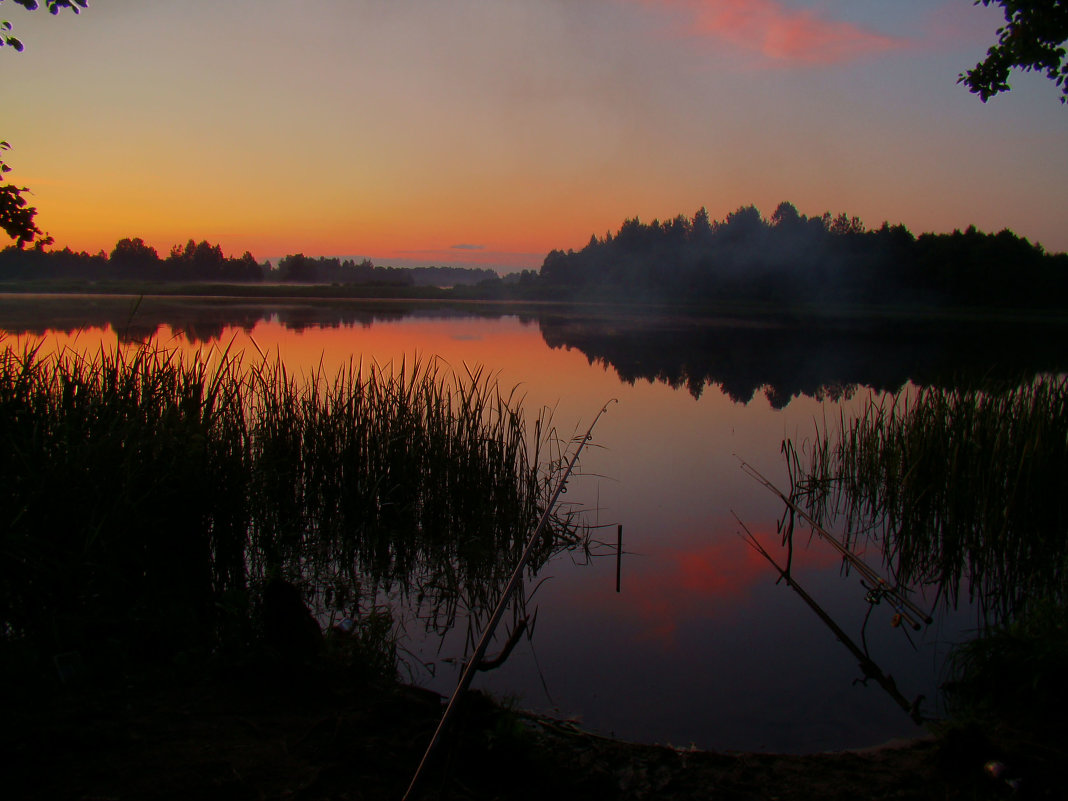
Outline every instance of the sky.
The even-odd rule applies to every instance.
[[[0,18],[9,20],[26,50],[0,49],[0,138],[11,143],[9,181],[32,188],[38,223],[63,248],[109,252],[122,237],[141,237],[163,255],[190,238],[219,243],[228,255],[251,251],[260,261],[290,254],[368,258],[381,265],[449,264],[493,267],[503,272],[540,266],[549,249],[579,249],[633,216],[647,222],[706,209],[714,220],[750,203],[769,216],[784,199],[809,216],[846,211],[869,225],[904,223],[914,234],[975,226],[993,232],[1008,228],[1053,251],[1068,251],[1068,112],[1054,83],[1039,75],[1013,73],[1012,91],[984,103],[957,83],[957,76],[982,58],[1002,20],[1000,10],[974,6],[969,0],[423,0],[93,0],[82,14],[33,12],[0,0]]]

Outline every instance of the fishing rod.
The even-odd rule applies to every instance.
[[[524,569],[532,554],[539,535],[547,523],[586,443],[592,439],[592,433],[598,421],[612,403],[618,403],[618,399],[612,398],[600,410],[579,442],[565,471],[558,483],[508,582],[486,626],[472,656],[465,666],[458,683],[452,694],[436,729],[403,797],[403,801],[407,801],[411,797],[435,747],[458,705],[459,700],[469,688],[476,672],[483,660],[493,634],[502,617],[511,596],[521,581]]]
[[[791,575],[774,560],[736,514],[735,518],[747,536],[742,538],[771,564],[790,588],[794,590],[828,627],[836,637],[857,659],[865,677],[862,682],[872,677],[910,717],[918,725],[922,725],[924,721],[919,709],[923,696],[919,696],[911,702],[903,696],[892,677],[884,673],[865,651],[860,648],[830,616],[796,581]]]
[[[857,569],[879,595],[891,599],[891,604],[904,621],[908,623],[914,630],[920,630],[921,624],[911,615],[915,615],[926,624],[931,624],[933,620],[929,614],[918,607],[830,533],[821,526],[806,512],[754,468],[735,454],[741,464],[741,469],[776,495],[796,514],[808,523],[816,533],[838,550],[845,559]]]

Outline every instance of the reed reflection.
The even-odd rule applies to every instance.
[[[949,606],[964,600],[977,605],[984,623],[1012,620],[1050,603],[1061,607],[1068,599],[1064,570],[1068,521],[1068,378],[1039,377],[1026,384],[978,391],[926,389],[917,393],[869,402],[856,418],[824,429],[802,458],[794,448],[787,449],[795,468],[794,496],[819,520],[845,520],[846,543],[876,542],[897,583],[932,585]]]

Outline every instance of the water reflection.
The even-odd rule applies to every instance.
[[[1062,329],[1052,323],[1008,321],[855,319],[849,320],[747,319],[650,314],[580,316],[543,314],[538,321],[547,345],[578,349],[590,359],[612,367],[624,382],[660,381],[698,397],[709,387],[718,387],[733,400],[747,404],[761,390],[774,408],[781,408],[798,396],[835,399],[850,395],[858,386],[880,391],[898,391],[905,385],[976,386],[991,380],[1012,380],[1042,372],[1056,372],[1068,369],[1068,341]]]
[[[249,333],[260,323],[272,322],[294,332],[342,327],[367,328],[376,323],[388,323],[415,316],[442,318],[470,316],[475,310],[462,310],[443,304],[396,301],[260,301],[253,299],[223,298],[151,297],[86,295],[0,295],[0,329],[14,335],[41,336],[50,331],[70,333],[89,328],[110,329],[123,342],[148,341],[165,329],[180,335],[190,343],[210,344],[224,339],[224,331],[236,329]],[[480,316],[497,319],[508,311],[479,311]]]
[[[776,409],[801,396],[834,400],[849,396],[859,387],[893,393],[910,383],[920,386],[979,387],[988,383],[1024,380],[1036,374],[1068,371],[1068,342],[1063,321],[1050,318],[1011,319],[854,317],[820,318],[709,316],[652,310],[622,311],[617,309],[423,301],[262,301],[227,298],[148,298],[93,296],[0,296],[0,329],[12,334],[42,335],[49,330],[71,332],[86,328],[110,328],[122,341],[147,341],[166,328],[195,344],[221,341],[227,328],[250,332],[259,324],[270,321],[295,332],[340,328],[364,328],[411,319],[440,320],[472,318],[496,320],[508,317],[537,327],[549,348],[577,349],[591,361],[613,369],[622,382],[653,381],[686,391],[697,399],[710,387],[717,387],[735,402],[746,403],[762,392]]]
[[[536,637],[521,640],[501,668],[480,678],[481,686],[530,706],[580,716],[585,726],[632,739],[719,748],[806,751],[870,745],[918,731],[890,698],[855,683],[858,667],[808,608],[775,584],[776,574],[739,536],[736,513],[763,543],[775,542],[782,505],[738,469],[736,452],[781,486],[789,486],[779,446],[788,435],[802,446],[820,420],[853,415],[856,404],[847,397],[854,387],[894,388],[908,381],[976,380],[987,371],[1064,369],[1063,337],[998,339],[964,326],[958,332],[911,328],[895,338],[894,324],[805,328],[786,321],[753,322],[536,307],[371,303],[282,303],[164,299],[77,299],[61,310],[54,299],[31,302],[0,298],[0,329],[20,333],[71,332],[75,345],[151,334],[196,348],[206,343],[279,354],[292,375],[327,373],[357,358],[384,364],[416,353],[433,354],[455,369],[482,364],[506,387],[519,386],[530,414],[549,406],[562,439],[585,426],[610,397],[620,404],[602,423],[567,496],[570,509],[585,510],[591,525],[625,525],[622,592],[615,593],[615,559],[610,549],[578,568],[566,557],[550,561],[538,575]],[[867,650],[909,699],[923,693],[933,707],[945,652],[976,621],[967,611],[943,614],[910,646],[884,616],[867,629]],[[436,614],[437,602],[383,583],[381,598],[414,604],[409,635],[429,627],[435,636],[409,642],[412,664],[434,664],[436,673],[420,680],[446,694],[456,682],[455,665],[471,647],[465,611],[489,602],[474,595]],[[843,580],[837,554],[800,543],[791,568],[794,576],[850,636],[858,637],[869,611],[864,588],[850,575]],[[503,564],[471,578],[479,593],[504,570]],[[416,580],[428,588],[445,583],[429,572]],[[326,562],[324,576],[341,566]]]
[[[911,702],[901,694],[892,676],[886,675],[871,657],[866,648],[861,648],[837,623],[832,616],[807,593],[790,573],[789,566],[781,566],[768,552],[758,540],[740,523],[746,532],[747,541],[772,567],[779,576],[809,607],[858,661],[863,677],[857,680],[865,684],[872,679],[919,725],[924,723],[924,718],[920,708],[923,696],[918,696]]]

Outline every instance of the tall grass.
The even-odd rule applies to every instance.
[[[30,660],[70,650],[128,660],[218,648],[249,616],[256,588],[267,576],[282,575],[311,589],[319,606],[357,614],[380,590],[419,594],[448,618],[458,596],[486,597],[511,567],[546,502],[560,462],[542,457],[550,422],[539,418],[528,433],[520,396],[502,391],[492,376],[479,369],[450,375],[436,363],[352,364],[332,377],[296,378],[278,360],[245,366],[240,355],[214,351],[188,356],[150,344],[140,348],[43,356],[33,347],[0,349],[0,644]],[[544,544],[539,563],[575,534],[562,523]]]
[[[1002,736],[1033,738],[1028,748],[1049,750],[1059,764],[1066,738],[1063,722],[1068,710],[1068,684],[1064,681],[1068,667],[1068,618],[1062,605],[1034,603],[1023,617],[993,626],[979,637],[956,648],[949,656],[948,680],[944,686],[948,708],[957,720],[978,725],[990,732],[992,726]]]
[[[950,604],[957,605],[962,591],[977,603],[986,620],[1002,620],[1025,611],[1033,602],[1064,604],[1068,597],[1068,380],[1061,378],[1039,378],[1026,385],[992,391],[926,389],[870,402],[854,420],[840,419],[837,432],[820,429],[803,466],[790,442],[786,450],[796,469],[794,491],[819,520],[844,515],[852,538],[864,532],[881,541],[888,569],[904,584],[925,583],[939,585]]]

